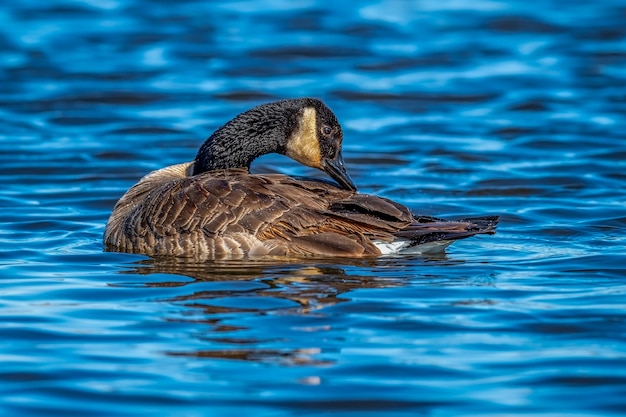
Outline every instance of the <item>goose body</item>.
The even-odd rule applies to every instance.
[[[371,257],[399,253],[423,253],[442,250],[453,241],[482,233],[494,233],[498,218],[493,216],[453,221],[413,215],[407,207],[385,198],[358,193],[343,164],[341,153],[342,131],[332,112],[317,99],[296,99],[267,104],[243,113],[216,131],[201,147],[194,161],[163,168],[145,176],[118,201],[106,226],[104,241],[107,250],[146,254],[153,256],[176,256],[203,259],[226,257],[289,256]],[[256,157],[269,152],[283,153],[302,163],[325,170],[338,184],[277,174],[253,175],[249,173],[249,164]]]

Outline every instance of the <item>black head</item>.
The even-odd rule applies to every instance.
[[[334,113],[321,101],[317,99],[306,98],[296,100],[300,102],[295,125],[287,139],[285,154],[295,160],[305,165],[323,170],[335,180],[344,189],[356,191],[356,187],[347,173],[342,156],[342,147],[343,133],[340,125]]]
[[[200,148],[194,163],[194,175],[208,171],[235,168],[249,168],[252,161],[259,156],[269,153],[281,153],[305,165],[323,170],[327,173],[344,189],[356,191],[356,187],[347,173],[342,156],[343,131],[335,115],[321,100],[310,98],[298,98],[263,104],[240,114],[214,132]]]

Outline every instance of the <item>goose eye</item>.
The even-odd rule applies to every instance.
[[[332,129],[327,125],[323,125],[321,129],[322,134],[326,135],[330,135],[332,131]]]

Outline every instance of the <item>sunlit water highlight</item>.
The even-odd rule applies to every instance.
[[[269,416],[312,415],[456,416],[497,415],[624,415],[626,411],[626,237],[626,6],[619,0],[596,2],[453,1],[305,2],[177,2],[57,1],[14,1],[0,10],[0,121],[1,224],[0,229],[0,359],[0,414],[26,416],[61,415],[119,416],[151,413],[162,416],[239,415]],[[502,215],[498,234],[457,242],[439,257],[408,257],[346,262],[329,259],[208,262],[200,265],[102,251],[101,236],[110,211],[122,193],[148,171],[190,159],[211,131],[237,113],[266,100],[309,95],[325,99],[345,127],[344,157],[359,190],[399,200],[418,213],[448,217],[488,214]],[[255,165],[256,171],[321,176],[280,156],[264,156]]]

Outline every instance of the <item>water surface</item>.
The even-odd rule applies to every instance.
[[[224,2],[68,1],[16,1],[0,10],[0,174],[3,180],[0,195],[0,358],[0,413],[20,416],[69,415],[255,416],[330,415],[438,416],[517,415],[616,416],[626,414],[626,237],[626,7],[622,1],[545,1],[538,7],[522,1],[437,1],[303,2]],[[345,126],[344,157],[359,190],[396,199],[421,214],[449,217],[488,214],[501,214],[500,232],[455,243],[441,256],[348,261],[334,259],[226,261],[193,264],[102,251],[101,237],[110,211],[124,191],[150,170],[192,159],[199,145],[215,128],[246,108],[274,99],[309,95],[324,99]],[[324,177],[281,156],[264,156],[253,170]]]

